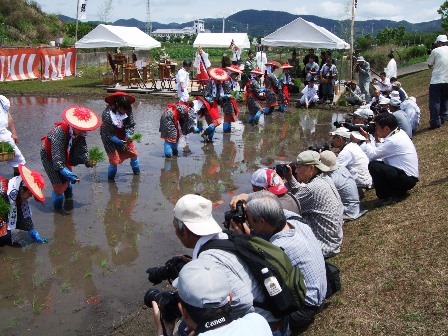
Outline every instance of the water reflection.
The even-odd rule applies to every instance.
[[[139,306],[144,292],[149,288],[145,272],[147,267],[163,263],[173,255],[186,252],[173,233],[171,224],[173,206],[180,197],[188,193],[198,193],[214,202],[214,218],[220,219],[228,208],[228,202],[233,194],[251,190],[250,177],[255,170],[263,166],[272,166],[278,162],[292,162],[299,152],[314,144],[327,141],[331,123],[343,116],[331,111],[289,109],[285,114],[276,112],[266,118],[263,125],[253,126],[239,122],[232,123],[232,134],[223,134],[221,126],[216,129],[214,144],[204,144],[199,134],[192,134],[189,138],[190,155],[169,159],[163,158],[163,143],[158,133],[159,120],[163,109],[171,100],[137,100],[134,107],[136,131],[143,134],[143,141],[137,145],[141,162],[141,175],[136,179],[131,173],[121,175],[115,184],[107,182],[107,163],[100,163],[93,171],[83,167],[78,167],[81,183],[76,185],[76,202],[64,213],[53,213],[51,201],[42,206],[31,205],[34,217],[42,235],[51,239],[48,245],[32,246],[28,249],[0,249],[0,259],[3,263],[0,279],[0,291],[5,299],[0,300],[0,314],[5,322],[16,318],[15,329],[5,334],[24,334],[34,325],[38,325],[40,334],[55,334],[54,325],[58,326],[58,334],[68,334],[74,330],[83,335],[95,334],[89,328],[100,324],[108,327]],[[101,113],[105,104],[102,96],[96,99],[37,97],[13,97],[11,110],[19,137],[23,140],[21,148],[30,169],[43,171],[39,157],[41,138],[55,121],[60,121],[62,111],[70,105],[81,105]],[[99,131],[89,133],[88,145],[102,147]],[[94,304],[100,300],[104,315],[100,316],[90,309],[87,300]],[[240,105],[241,120],[245,119],[245,107]],[[51,189],[46,189],[46,196],[50,199]],[[11,173],[3,163],[0,168]],[[47,308],[53,314],[45,314]],[[66,294],[63,288],[70,288]]]

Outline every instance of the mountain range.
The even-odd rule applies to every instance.
[[[253,10],[243,10],[227,17],[225,21],[225,32],[245,32],[252,36],[261,37],[265,36],[273,32],[279,28],[300,17],[317,25],[323,27],[339,36],[346,38],[349,31],[350,21],[346,20],[341,21],[319,17],[312,15],[296,15],[281,11]],[[441,31],[441,19],[431,21],[418,23],[412,23],[405,21],[377,20],[355,21],[355,34],[371,34],[376,35],[377,32],[386,28],[396,28],[403,24],[407,32],[426,33]],[[184,27],[193,27],[193,21],[182,23],[172,23],[164,24],[156,22],[152,22],[152,30],[161,29],[180,29]],[[135,27],[145,30],[146,23],[133,18],[131,19],[121,19],[109,24],[122,26]],[[204,21],[205,28],[213,32],[222,32],[223,20],[219,19],[205,18]],[[61,15],[58,17],[63,21],[73,20],[75,19]]]

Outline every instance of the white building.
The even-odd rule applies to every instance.
[[[181,29],[158,29],[154,31],[152,31],[151,35],[153,36],[166,37],[178,37],[189,36],[194,35],[200,33],[207,32],[204,27],[204,21],[202,20],[195,20],[193,24],[193,27],[185,27]]]

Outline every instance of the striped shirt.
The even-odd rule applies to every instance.
[[[301,215],[305,223],[308,224],[314,233],[320,244],[324,257],[331,257],[339,253],[342,242],[343,234],[342,228],[343,220],[343,204],[334,184],[330,177],[320,173],[313,178],[310,182],[302,186],[297,181],[294,177],[285,184],[294,195],[299,202],[301,207]]]
[[[309,226],[297,220],[287,219],[287,222],[295,228],[293,229],[281,231],[270,238],[271,243],[283,249],[291,261],[293,265],[299,268],[304,277],[304,281],[306,286],[306,292],[305,303],[310,306],[319,307],[323,302],[325,298],[327,290],[327,284],[325,264],[324,258],[318,242],[314,234]],[[289,215],[296,215],[290,212],[284,212],[288,219]]]

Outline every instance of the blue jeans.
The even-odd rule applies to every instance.
[[[429,91],[429,99],[430,121],[430,127],[438,127],[446,121],[448,121],[448,83],[442,83],[438,84],[430,84]]]
[[[165,157],[172,157],[173,155],[176,156],[178,155],[178,147],[177,143],[172,143],[165,141],[164,146],[164,151]]]

